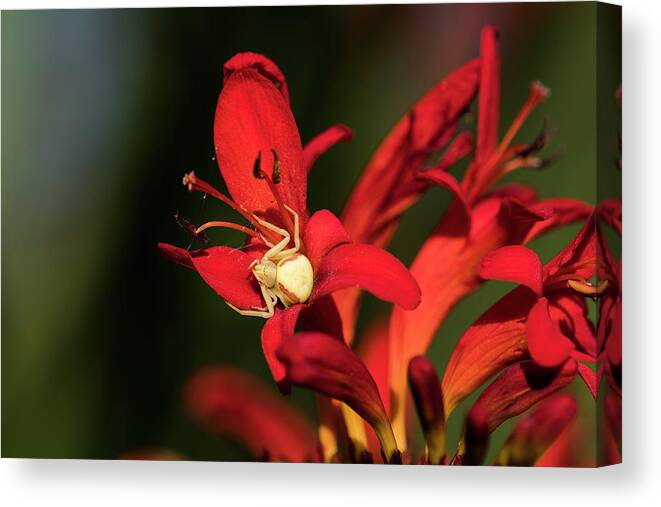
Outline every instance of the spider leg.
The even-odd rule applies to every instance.
[[[287,210],[293,215],[294,221],[294,247],[289,249],[283,250],[272,256],[272,260],[280,260],[285,258],[296,253],[300,250],[300,233],[299,216],[293,209],[286,205],[284,205]]]
[[[241,310],[225,300],[226,304],[236,311],[238,313],[245,316],[253,316],[265,318],[271,318],[274,314],[274,308],[277,298],[273,292],[265,286],[260,284],[261,292],[265,302],[266,308],[252,307],[252,310]]]
[[[248,310],[243,310],[236,307],[230,303],[226,301],[226,304],[231,308],[241,315],[248,316],[252,316],[266,318],[270,318],[273,314],[268,311]]]
[[[265,240],[266,244],[270,246],[270,249],[266,252],[262,258],[262,260],[269,260],[284,250],[287,245],[290,241],[290,236],[289,232],[255,216],[255,218],[260,225],[281,235],[283,238],[281,241],[274,245],[273,245]]]

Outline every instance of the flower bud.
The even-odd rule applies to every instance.
[[[408,380],[427,445],[429,464],[439,464],[445,453],[445,422],[441,389],[437,375],[431,362],[425,356],[416,356],[409,362],[408,371]]]

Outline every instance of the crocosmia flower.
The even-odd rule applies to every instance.
[[[285,336],[292,334],[300,315],[305,311],[303,321],[314,322],[314,328],[341,337],[341,322],[330,294],[340,289],[358,286],[387,301],[412,310],[419,303],[420,292],[416,282],[400,262],[384,250],[373,245],[353,243],[339,219],[325,209],[309,215],[307,207],[307,174],[314,160],[331,145],[350,138],[350,130],[341,126],[332,127],[303,148],[289,104],[288,90],[284,77],[275,64],[263,56],[244,52],[232,58],[224,67],[224,85],[218,100],[214,124],[214,140],[217,160],[230,195],[226,196],[191,172],[184,176],[183,183],[190,191],[200,192],[215,198],[239,214],[246,223],[240,224],[225,220],[214,220],[197,227],[179,218],[179,223],[198,240],[208,241],[202,232],[212,227],[223,227],[238,230],[248,235],[244,248],[212,246],[190,251],[163,243],[158,247],[168,258],[198,272],[203,279],[226,303],[241,315],[269,318],[262,332],[262,344],[265,356],[275,379],[284,386],[284,371],[274,351]]]

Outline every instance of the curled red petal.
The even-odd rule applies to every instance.
[[[195,374],[187,383],[184,393],[185,403],[192,416],[208,431],[214,434],[234,438],[246,447],[256,459],[267,459],[271,461],[303,462],[317,460],[317,438],[311,425],[297,410],[274,391],[250,374],[239,369],[225,366],[206,367]]]
[[[526,337],[528,345],[528,349],[531,357],[536,364],[545,368],[552,368],[557,367],[566,361],[569,356],[574,349],[574,345],[567,337],[563,335],[557,323],[551,319],[548,300],[544,297],[541,297],[529,312],[526,323]]]
[[[537,254],[533,251],[526,247],[518,245],[510,245],[498,249],[485,256],[481,263],[479,273],[482,278],[492,280],[498,280],[514,282],[525,286],[531,289],[537,296],[542,296],[542,264]]]
[[[303,243],[306,255],[309,259],[315,271],[319,268],[322,258],[330,251],[334,248],[340,245],[351,241],[341,222],[334,214],[327,210],[321,210],[314,213],[307,222],[303,234]]]
[[[233,248],[218,246],[190,252],[190,257],[195,268],[209,286],[224,300],[241,309],[250,309],[254,307],[262,307],[264,303],[255,280],[251,272],[250,267],[254,260],[252,256]]]
[[[283,310],[276,307],[274,315],[266,321],[261,334],[261,341],[263,353],[274,380],[283,393],[289,393],[289,386],[285,378],[285,367],[278,358],[276,352],[278,348],[286,338],[293,335],[300,312],[306,307],[302,303]]]
[[[544,233],[550,230],[569,223],[588,218],[593,210],[593,206],[580,200],[565,198],[553,198],[540,201],[539,205],[552,209],[552,215],[549,219],[535,223],[528,232],[524,241],[526,243],[538,237]]]
[[[259,164],[260,170],[272,179],[277,158],[280,182],[276,186],[283,202],[300,215],[302,221],[306,219],[306,190],[307,172],[304,166],[302,148],[297,127],[287,101],[273,83],[256,70],[250,67],[234,71],[226,80],[218,101],[214,123],[214,140],[217,159],[221,172],[233,199],[245,209],[280,224],[278,206],[267,181],[255,177],[255,165]]]
[[[165,243],[158,243],[158,248],[160,252],[164,257],[173,262],[190,269],[195,269],[188,250]]]
[[[358,286],[370,292],[382,300],[394,303],[409,311],[414,308],[420,303],[420,289],[414,278],[400,261],[383,249],[371,245],[359,244],[348,244],[338,246],[327,254],[322,260],[318,271],[316,275],[317,279],[313,295],[314,299],[347,287]]]
[[[226,62],[223,67],[223,75],[224,81],[228,80],[234,72],[247,69],[253,69],[272,82],[276,88],[280,91],[289,103],[289,93],[287,83],[284,75],[277,65],[270,59],[260,54],[251,52],[243,52],[236,55]]]
[[[459,205],[459,210],[463,212],[459,217],[466,233],[470,232],[471,218],[470,206],[459,182],[449,173],[439,169],[432,169],[419,172],[418,179],[436,185],[440,186],[449,190],[453,193]]]
[[[397,449],[387,416],[375,382],[366,367],[354,352],[343,342],[323,333],[304,332],[285,339],[277,351],[278,358],[285,364],[287,379],[294,384],[309,388],[319,393],[344,402],[348,405],[372,426],[379,437],[383,449],[387,456]]]
[[[341,124],[337,124],[330,127],[313,138],[304,146],[303,151],[304,162],[307,172],[311,170],[318,157],[337,144],[349,141],[353,138],[353,131],[347,126]]]
[[[566,386],[575,378],[577,371],[577,362],[570,358],[561,368],[553,370],[540,368],[530,361],[516,364],[507,368],[484,390],[470,410],[470,412],[479,412],[488,414],[488,432],[492,432],[506,420],[523,413],[541,400]]]

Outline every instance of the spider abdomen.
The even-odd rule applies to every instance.
[[[297,253],[280,260],[277,265],[276,280],[276,287],[280,298],[285,306],[289,306],[307,301],[311,294],[313,286],[314,278],[313,269],[309,260],[305,255]]]

